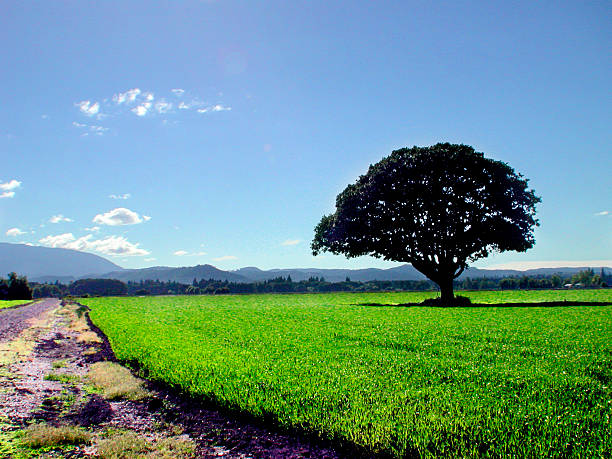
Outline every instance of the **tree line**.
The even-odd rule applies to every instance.
[[[0,300],[27,300],[32,299],[32,291],[25,276],[19,276],[14,272],[8,273],[8,279],[0,278]]]
[[[264,281],[248,283],[240,283],[210,279],[194,280],[189,284],[172,281],[149,280],[124,282],[112,279],[81,279],[68,284],[55,283],[51,284],[32,283],[32,294],[34,298],[76,296],[127,296],[163,295],[238,294],[284,293],[363,292],[408,291],[436,291],[439,287],[430,280],[376,281],[353,281],[347,277],[343,282],[330,282],[321,277],[312,277],[307,280],[295,281],[289,276]],[[501,290],[562,288],[570,283],[574,287],[596,288],[612,285],[612,274],[603,269],[597,274],[590,268],[569,277],[562,277],[557,274],[551,275],[507,277],[503,278],[468,278],[454,281],[454,288],[458,290]]]

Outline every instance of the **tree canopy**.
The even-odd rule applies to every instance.
[[[535,206],[540,200],[528,186],[528,180],[504,162],[489,159],[469,146],[443,143],[427,147],[414,147],[397,150],[370,167],[368,171],[337,196],[335,213],[324,216],[316,227],[311,247],[314,255],[327,251],[349,257],[368,255],[394,261],[407,262],[439,285],[443,304],[453,300],[452,280],[462,273],[468,263],[487,256],[490,252],[525,251],[535,245],[534,229],[538,224]]]

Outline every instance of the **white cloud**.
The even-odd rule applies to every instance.
[[[106,255],[119,256],[141,256],[148,255],[151,253],[140,248],[138,243],[135,244],[128,241],[125,237],[119,236],[109,236],[103,239],[93,240],[91,234],[76,239],[72,233],[67,233],[59,235],[53,236],[50,235],[38,241],[45,246],[56,248],[63,248],[82,251],[87,250],[95,251]]]
[[[216,104],[216,105],[198,109],[198,113],[216,112],[227,111],[231,111],[232,109],[231,107],[220,105],[222,104]]]
[[[75,104],[84,115],[91,116],[96,115],[99,111],[100,105],[98,102],[92,103],[88,100],[86,100]]]
[[[10,191],[20,187],[22,182],[13,179],[9,181],[4,183],[0,183],[0,190],[5,191]]]
[[[151,102],[145,102],[140,105],[132,109],[132,112],[141,117],[146,115],[147,113],[151,107]]]
[[[181,101],[178,106],[179,109],[184,110],[190,109],[191,107],[190,105],[186,103]]]
[[[171,92],[175,94],[178,97],[182,96],[186,90],[178,88],[176,89],[172,89]]]
[[[91,125],[75,122],[71,123],[77,128],[82,129],[89,131],[81,135],[86,136],[91,132],[93,134],[101,136],[102,135],[107,131],[110,129],[102,126],[96,125]]]
[[[94,250],[107,255],[122,256],[142,256],[151,254],[148,251],[140,248],[138,243],[130,243],[126,238],[118,236],[110,236],[100,240],[94,241],[91,244]]]
[[[8,192],[2,192],[0,195],[0,199],[7,198],[13,198],[15,196],[15,192],[9,191],[11,192],[6,191]]]
[[[105,213],[96,215],[92,221],[97,224],[113,226],[124,225],[130,225],[142,223],[143,221],[147,221],[151,218],[141,218],[139,214],[126,208],[117,208]]]
[[[596,216],[604,216],[609,215],[609,211],[605,210],[607,211],[603,211],[593,214]]]
[[[12,228],[6,231],[6,235],[9,236],[16,237],[20,235],[25,234],[25,232],[20,230],[19,228]]]
[[[211,110],[214,112],[225,111],[230,111],[233,109],[230,107],[228,107],[218,104],[214,106],[213,106]]]
[[[145,258],[144,261],[147,262],[155,261],[158,259],[154,258]]]
[[[151,216],[143,215],[143,217],[142,217],[145,222],[151,220],[152,217]]]
[[[172,104],[167,102],[165,102],[162,98],[162,100],[156,103],[155,105],[155,109],[159,114],[163,114],[167,112],[172,109]]]
[[[237,260],[238,258],[238,257],[231,255],[225,255],[227,256],[223,256],[216,258],[213,259],[213,260],[218,262],[222,261]]]
[[[84,227],[85,231],[92,232],[98,232],[100,229],[100,227],[96,226],[92,226],[94,227],[85,228]]]
[[[141,90],[139,88],[136,88],[125,91],[127,92],[115,94],[113,97],[114,102],[119,105],[124,103],[124,102],[129,104],[134,102],[139,94],[141,94]]]
[[[126,194],[117,195],[113,194],[109,195],[109,198],[119,200],[126,200],[130,198],[132,194],[128,193],[124,193]]]
[[[283,246],[293,246],[298,244],[302,241],[299,239],[294,239],[292,240],[286,240],[280,244]]]
[[[62,215],[62,214],[52,216],[49,220],[49,223],[58,224],[56,223],[67,222],[73,222],[73,220]]]
[[[46,237],[39,240],[40,243],[46,246],[57,248],[72,248],[70,247],[65,247],[69,244],[75,241],[75,236],[71,233],[64,233],[64,234],[53,236],[50,235]]]
[[[146,101],[150,101],[149,102],[154,100],[154,94],[150,92],[146,92],[148,93],[144,93],[143,95]]]
[[[202,256],[207,255],[207,253],[202,251],[198,252],[189,253],[188,251],[183,250],[179,250],[175,252],[174,251],[174,255],[179,256]]]

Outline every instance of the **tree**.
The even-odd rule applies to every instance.
[[[19,276],[14,272],[10,272],[8,280],[8,293],[7,298],[10,300],[27,300],[32,299],[32,291],[25,276]]]
[[[505,163],[487,158],[469,146],[440,143],[430,147],[416,147],[397,150],[370,167],[367,173],[337,196],[335,213],[324,216],[316,227],[311,247],[314,255],[327,251],[349,257],[368,255],[393,261],[408,262],[440,287],[442,304],[450,304],[453,299],[453,279],[459,276],[470,262],[485,257],[492,251],[525,251],[535,244],[533,231],[538,222],[535,218],[535,206],[540,200],[528,186],[528,180]]]

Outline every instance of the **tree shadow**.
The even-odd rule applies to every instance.
[[[357,303],[351,304],[354,306],[379,307],[424,307],[447,308],[452,307],[456,308],[495,307],[555,307],[578,306],[607,306],[612,305],[612,301],[601,301],[597,302],[579,301],[545,301],[543,302],[519,302],[497,303],[493,304],[485,303],[472,303],[468,305],[441,305],[417,303],[402,303],[396,304],[374,303]]]

